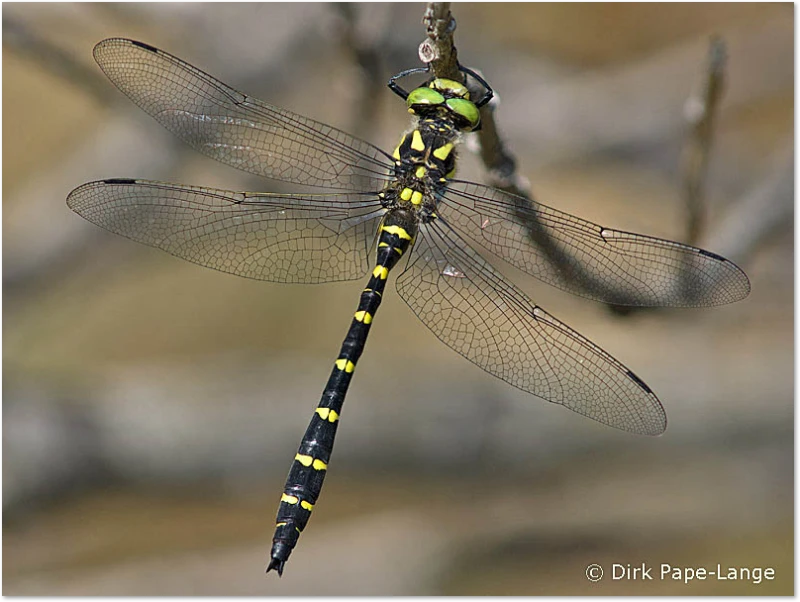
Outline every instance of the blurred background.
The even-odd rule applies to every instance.
[[[752,295],[736,305],[703,310],[658,310],[621,316],[499,266],[539,304],[620,359],[656,390],[669,415],[666,435],[652,439],[615,431],[519,391],[486,374],[438,342],[395,295],[387,296],[351,389],[324,493],[282,579],[264,576],[283,481],[349,323],[362,283],[292,286],[250,281],[199,267],[102,231],[69,211],[64,200],[71,189],[94,178],[135,177],[245,190],[282,190],[276,185],[220,165],[184,147],[107,82],[91,58],[92,46],[105,37],[126,36],[163,48],[248,93],[352,132],[390,150],[409,121],[403,104],[383,86],[390,75],[418,64],[424,4],[3,4],[3,594],[231,594],[793,594],[793,6],[789,4],[454,4],[456,43],[462,63],[480,70],[502,99],[495,118],[524,175],[542,202],[612,227],[696,243],[736,261],[751,277]],[[716,110],[699,232],[692,234],[685,201],[687,142],[707,78],[710,36],[719,34],[727,46],[724,93]],[[612,581],[612,564],[774,568],[773,581]],[[459,176],[480,181],[485,172],[465,148]],[[590,584],[584,570],[596,562],[607,578]]]

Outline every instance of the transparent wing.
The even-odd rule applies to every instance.
[[[345,280],[361,277],[369,270],[369,256],[378,224],[384,211],[377,199],[364,194],[292,195],[235,192],[142,180],[115,179],[87,183],[72,191],[67,200],[68,206],[84,218],[110,231],[203,266],[254,279],[288,283],[315,283]]]
[[[610,426],[635,433],[654,435],[662,433],[666,427],[665,412],[655,394],[633,373],[603,350],[541,309],[489,265],[440,218],[422,227],[406,269],[396,281],[399,294],[428,328],[444,343],[486,371],[523,390]]]
[[[747,276],[738,266],[722,257],[684,244],[607,228],[498,189],[463,181],[450,181],[436,211],[458,230],[479,245],[532,276],[571,293],[614,305],[691,307],[720,305],[741,300],[749,294],[750,286]]]
[[[376,192],[382,189],[392,165],[392,159],[378,148],[332,127],[273,106],[241,93],[194,67],[167,53],[142,43],[124,39],[115,38],[102,41],[94,49],[95,60],[112,82],[136,104],[165,127],[201,153],[236,168],[272,179],[333,190]]]

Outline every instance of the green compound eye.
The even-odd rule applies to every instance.
[[[446,106],[469,126],[469,129],[473,129],[477,127],[480,122],[480,113],[478,107],[472,102],[462,98],[452,98],[446,100]]]
[[[442,105],[445,101],[444,96],[439,92],[433,89],[425,87],[419,87],[410,92],[407,98],[407,105],[410,110],[416,105]]]
[[[470,97],[468,89],[462,83],[452,80],[443,78],[439,78],[434,80],[430,83],[430,87],[440,91],[446,93],[450,96],[468,99]]]

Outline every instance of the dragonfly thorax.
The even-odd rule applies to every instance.
[[[436,200],[448,178],[452,177],[455,171],[456,157],[455,147],[459,140],[461,133],[451,121],[434,118],[422,118],[417,121],[413,130],[404,134],[394,152],[395,164],[394,180],[384,189],[380,196],[385,206],[389,207],[402,206],[420,213],[420,219],[425,222],[434,213]]]

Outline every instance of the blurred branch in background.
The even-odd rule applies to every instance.
[[[724,90],[724,79],[726,63],[726,50],[724,40],[715,36],[709,41],[708,60],[700,93],[689,96],[684,105],[684,115],[689,126],[682,151],[682,184],[683,198],[686,209],[686,228],[682,242],[696,246],[706,226],[706,202],[704,188],[710,160],[713,128]],[[652,310],[658,308],[637,308],[613,305],[610,310],[618,316],[626,316],[645,309]],[[691,283],[684,273],[678,273],[679,286],[687,300],[691,295]]]
[[[706,224],[707,214],[705,187],[710,162],[714,129],[726,82],[727,51],[725,41],[716,35],[709,43],[707,68],[701,92],[688,98],[685,107],[686,120],[690,126],[683,151],[682,172],[684,200],[686,205],[686,241],[690,244],[703,244],[735,262],[744,264],[748,262],[758,247],[770,233],[785,226],[793,215],[793,170],[794,164],[793,141],[789,141],[769,157],[770,168],[765,176],[736,201],[729,202],[724,216],[710,227]]]
[[[726,56],[725,44],[723,38],[713,37],[710,42],[706,76],[701,92],[690,97],[685,104],[685,113],[690,129],[683,152],[683,180],[684,200],[687,211],[687,229],[685,243],[696,245],[704,226],[706,215],[704,188],[709,161],[714,123],[724,88]]]
[[[504,109],[511,114],[532,116],[514,125],[514,140],[532,141],[541,152],[535,153],[529,168],[574,160],[613,149],[640,148],[678,138],[685,130],[684,106],[686,101],[685,88],[675,82],[686,82],[687,65],[696,65],[699,57],[707,54],[707,37],[675,44],[639,59],[579,73],[544,85],[530,78],[516,77],[514,93],[504,98]],[[747,26],[728,26],[719,29],[719,35],[726,40],[728,55],[726,95],[722,112],[732,112],[783,92],[785,81],[794,74],[792,62],[785,61],[785,50],[793,42],[793,27],[784,19],[769,19]]]
[[[352,101],[350,128],[355,135],[364,138],[376,130],[381,104],[377,101],[384,91],[385,74],[381,52],[385,42],[391,7],[387,4],[378,4],[366,5],[347,2],[332,4],[332,9],[337,12],[340,18],[340,42],[343,49],[358,72],[358,90]]]

